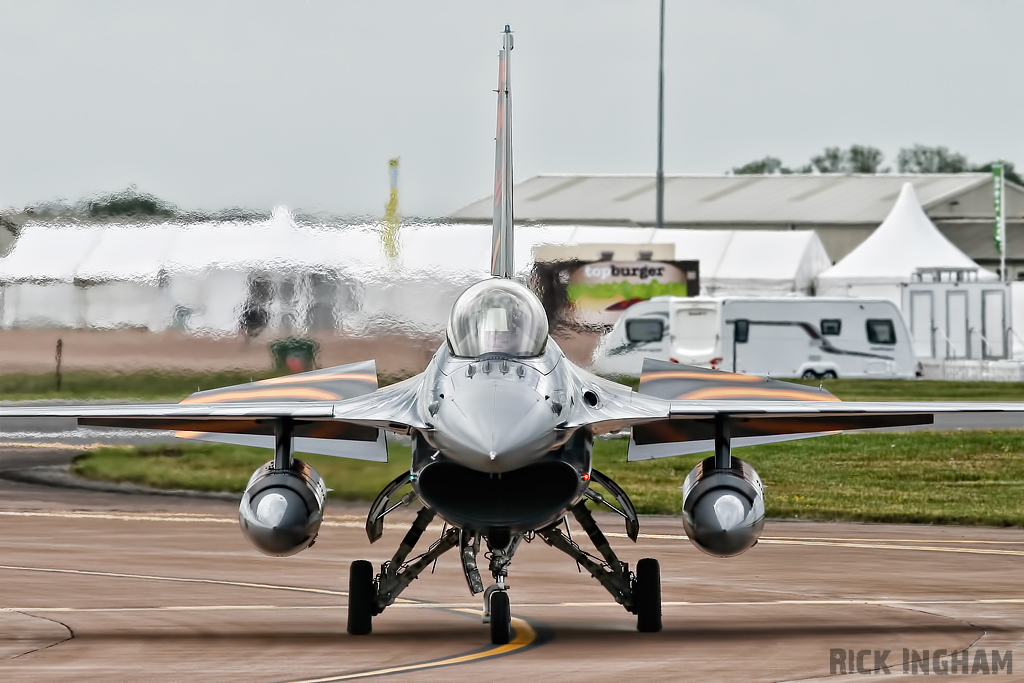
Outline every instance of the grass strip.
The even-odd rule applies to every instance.
[[[1024,526],[1024,431],[975,431],[843,434],[807,440],[738,449],[735,453],[755,466],[766,486],[766,505],[768,517],[830,520]],[[85,453],[74,460],[73,471],[84,477],[108,481],[130,482],[159,488],[241,492],[252,472],[270,458],[269,450],[193,443],[166,447],[108,448]],[[681,505],[679,487],[688,472],[705,454],[632,463],[625,462],[626,440],[601,440],[595,443],[593,466],[613,478],[628,492],[640,513],[679,515]],[[332,490],[331,498],[352,501],[370,501],[386,483],[409,467],[409,448],[391,443],[389,464],[373,463],[322,456],[300,456],[318,470]]]

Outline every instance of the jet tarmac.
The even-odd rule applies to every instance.
[[[702,554],[686,540],[678,517],[643,517],[639,543],[630,544],[613,516],[599,519],[630,563],[650,554],[662,559],[665,628],[660,634],[638,634],[593,578],[564,569],[572,560],[541,543],[526,544],[515,558],[514,639],[506,646],[481,646],[480,604],[470,596],[456,559],[442,556],[432,581],[416,581],[401,601],[376,621],[372,635],[356,639],[345,634],[345,570],[352,557],[387,560],[387,544],[368,546],[363,528],[364,507],[330,503],[320,541],[306,553],[277,562],[254,551],[240,535],[232,501],[116,493],[0,481],[0,572],[6,588],[0,606],[0,676],[8,679],[55,680],[353,680],[375,677],[415,680],[502,679],[529,676],[582,681],[598,667],[603,675],[675,680],[682,670],[697,678],[721,680],[803,680],[828,677],[832,650],[890,650],[901,674],[901,651],[946,651],[946,663],[966,649],[1024,653],[1024,594],[1007,593],[1008,581],[1024,560],[1024,531],[1010,529],[769,521],[759,545],[745,555],[725,561]],[[12,470],[69,457],[70,451],[0,448],[0,470],[6,478]],[[400,536],[411,516],[389,518],[385,536]]]

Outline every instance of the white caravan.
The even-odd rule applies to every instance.
[[[845,298],[670,297],[664,296],[632,305],[602,340],[595,353],[595,369],[602,374],[640,376],[644,357],[761,376],[814,378],[855,377],[915,377],[916,368],[911,337],[897,307],[890,300]]]

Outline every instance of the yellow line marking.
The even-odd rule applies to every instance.
[[[523,619],[513,616],[512,623],[516,636],[509,644],[495,647],[484,651],[467,654],[436,661],[388,668],[376,671],[325,677],[301,682],[308,683],[348,680],[373,676],[419,670],[469,662],[505,654],[528,646],[536,640],[536,631]],[[233,586],[341,596],[346,596],[348,592],[321,589],[235,581],[190,578],[80,570],[0,565],[1,570],[64,574],[103,577]],[[419,603],[400,599],[393,607],[413,607],[423,609],[445,609],[440,605],[429,603]],[[480,616],[482,611],[462,607],[452,610],[459,612]],[[117,611],[137,611],[130,608],[121,608]],[[19,611],[40,611],[26,608]],[[189,608],[175,608],[181,612]],[[5,611],[15,611],[12,607]],[[51,608],[52,612],[61,608]],[[61,611],[71,611],[66,608]]]
[[[422,670],[477,661],[510,653],[528,646],[536,640],[537,634],[527,621],[517,617],[512,617],[512,625],[515,631],[515,638],[507,644],[490,648],[484,651],[455,656],[440,660],[392,667],[369,671],[293,681],[290,683],[327,683]],[[468,609],[453,609],[455,611],[478,616],[482,615],[481,610]],[[437,605],[428,605],[433,608]]]

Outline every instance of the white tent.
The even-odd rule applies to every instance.
[[[904,184],[894,205],[883,222],[867,239],[838,263],[818,277],[818,294],[822,296],[867,296],[887,298],[901,306],[901,284],[909,283],[918,269],[946,269],[977,270],[979,280],[998,280],[997,274],[982,268],[948,240],[934,225],[923,210],[910,182]]]
[[[0,260],[3,326],[144,327],[155,331],[174,325],[213,334],[237,331],[243,310],[251,301],[253,280],[264,280],[270,293],[260,304],[271,327],[304,329],[314,317],[311,308],[335,305],[326,322],[352,332],[401,327],[437,335],[444,327],[452,303],[464,288],[489,274],[490,224],[411,223],[401,226],[398,257],[392,260],[384,253],[378,224],[316,225],[299,224],[281,207],[266,221],[184,224],[27,224],[11,252]],[[747,231],[527,225],[516,227],[515,260],[521,278],[531,271],[534,248],[542,244],[674,244],[677,260],[699,260],[704,294],[808,294],[815,276],[830,265],[814,231]]]
[[[5,327],[20,326],[44,326],[73,327],[81,324],[81,291],[73,285],[75,269],[80,262],[93,248],[101,235],[95,230],[72,223],[52,226],[34,226],[23,229],[12,250],[0,262],[0,279],[3,283],[2,299],[3,307],[0,323]]]
[[[675,256],[677,260],[699,259],[702,292],[710,295],[775,296],[791,294],[812,295],[815,278],[832,265],[823,246],[815,231],[698,230],[692,229],[666,229],[654,234],[650,242],[657,243],[671,242],[675,244]]]

